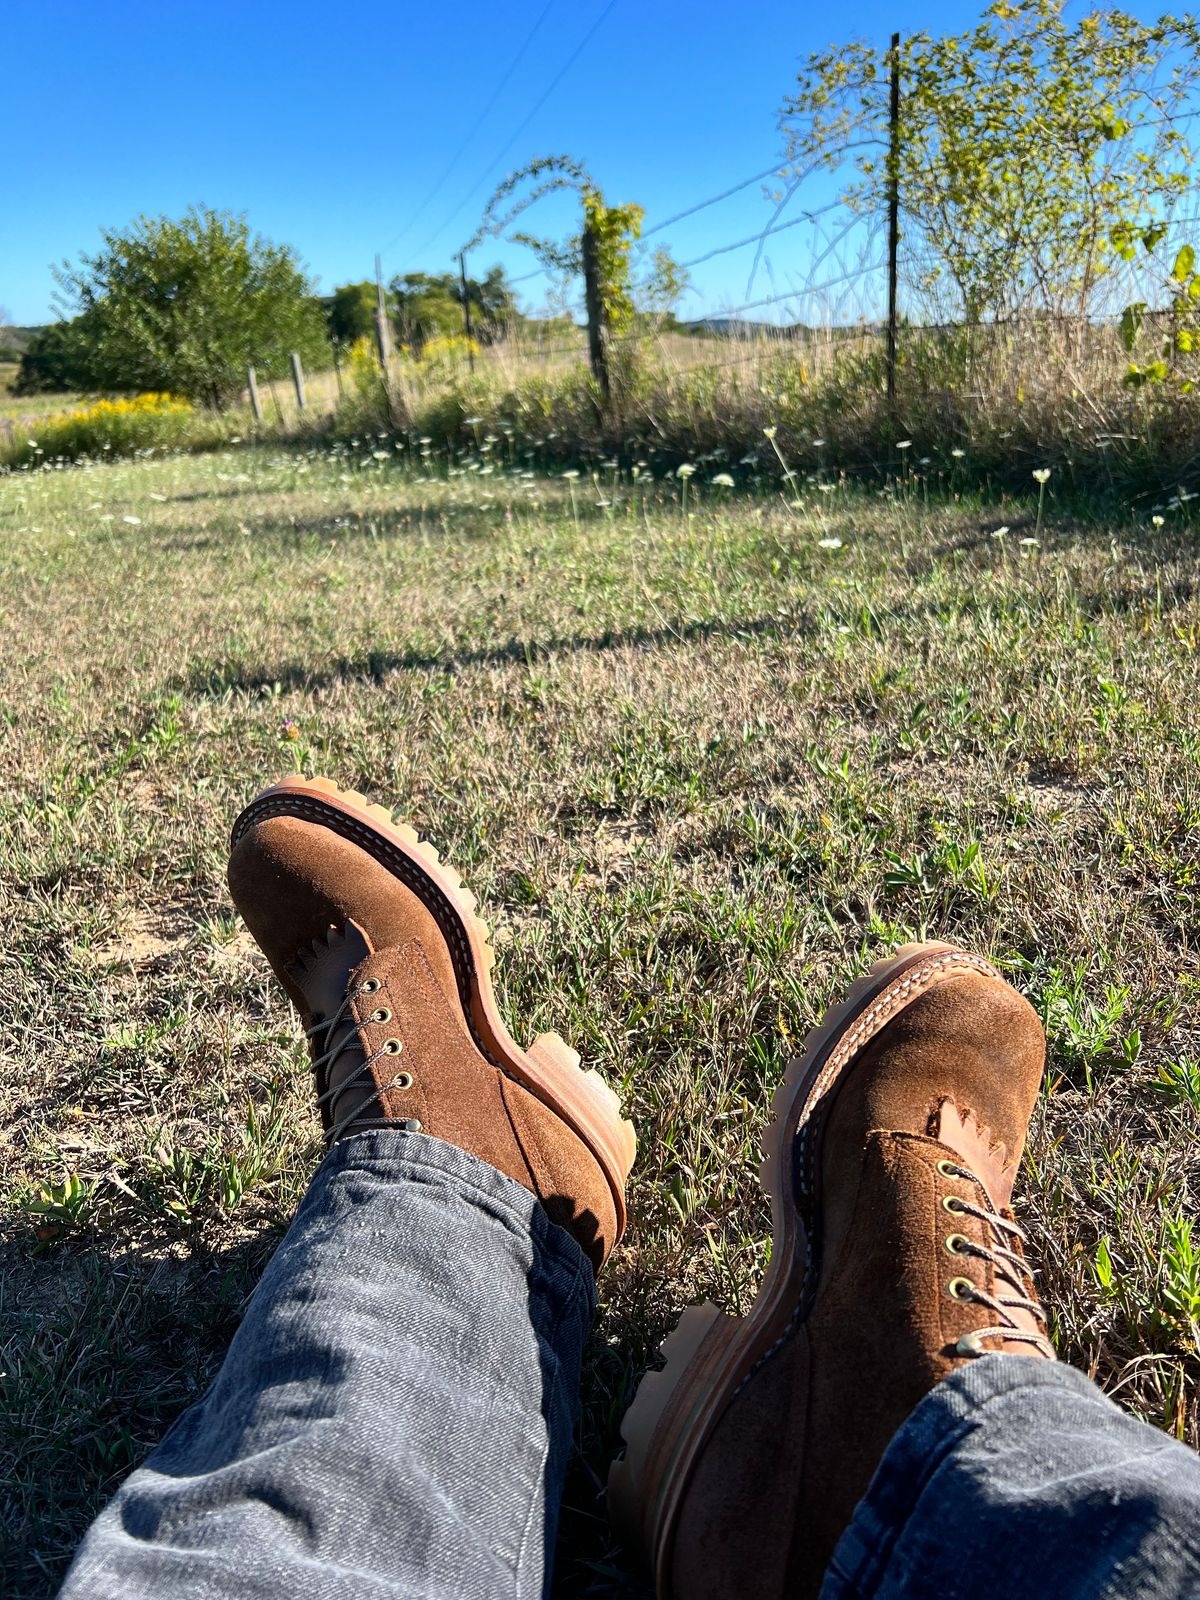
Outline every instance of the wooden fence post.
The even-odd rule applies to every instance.
[[[395,428],[397,424],[396,410],[391,387],[390,374],[390,365],[392,354],[392,331],[387,309],[382,276],[381,256],[377,254],[375,258],[375,269],[377,300],[374,316],[377,349],[379,358],[384,401],[390,427]]]
[[[461,252],[459,258],[461,287],[462,291],[465,331],[465,335],[468,345],[468,358],[470,370],[474,373],[473,332],[472,319],[467,277],[465,270],[465,252]]]
[[[582,239],[582,253],[590,364],[592,372],[599,386],[606,408],[611,401],[611,392],[606,335],[597,253],[597,240],[591,227],[585,223]]]
[[[377,294],[377,303],[374,314],[376,341],[379,358],[386,379],[392,352],[391,325],[387,314],[386,301],[382,277],[381,256],[375,255],[375,270]]]
[[[257,424],[261,427],[264,419],[261,401],[259,393],[255,368],[251,365],[247,367],[247,384],[251,406]]]
[[[303,413],[306,409],[306,396],[304,378],[300,355],[296,352],[292,352],[290,357],[293,382],[299,411]]]

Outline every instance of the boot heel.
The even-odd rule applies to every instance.
[[[616,1092],[597,1069],[582,1069],[580,1055],[556,1032],[545,1032],[538,1035],[525,1052],[527,1058],[544,1076],[564,1078],[591,1112],[592,1122],[606,1130],[608,1147],[620,1173],[623,1185],[636,1157],[636,1139],[632,1123],[623,1117],[621,1102]]]
[[[664,1557],[664,1536],[674,1520],[674,1504],[687,1476],[686,1448],[694,1436],[697,1414],[712,1391],[712,1378],[741,1322],[708,1303],[687,1309],[659,1349],[665,1365],[644,1375],[620,1428],[626,1447],[624,1456],[613,1463],[608,1477],[607,1500],[611,1520],[629,1546],[641,1551],[654,1569]]]

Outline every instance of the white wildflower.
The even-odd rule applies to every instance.
[[[819,540],[818,543],[819,548],[831,550],[836,550],[843,547],[843,542],[840,538],[834,537],[827,537]]]
[[[1048,480],[1051,474],[1051,469],[1047,468],[1033,469],[1032,475],[1034,480],[1040,485],[1044,485]]]

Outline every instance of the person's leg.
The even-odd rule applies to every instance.
[[[550,1221],[531,1193],[472,1156],[421,1134],[380,1129],[344,1139],[327,1156],[253,1298],[214,1385],[177,1421],[148,1461],[127,1480],[82,1544],[62,1591],[63,1600],[251,1600],[313,1596],[341,1600],[400,1595],[435,1600],[541,1597],[549,1569],[563,1476],[570,1449],[581,1356],[594,1301],[592,1268],[573,1238]]]
[[[894,1438],[833,1556],[819,1600],[898,1600],[933,1594],[941,1600],[970,1600],[1002,1592],[1053,1596],[1055,1600],[1193,1600],[1200,1595],[1200,1456],[1120,1410],[1083,1375],[1061,1364],[990,1355],[944,1379],[922,1401]]]
[[[500,1022],[490,984],[491,953],[468,891],[411,828],[327,781],[293,778],[265,792],[237,819],[228,875],[234,901],[301,1016],[311,1043],[319,1104],[332,1148],[254,1297],[212,1391],[180,1419],[87,1535],[62,1591],[70,1600],[347,1599],[378,1595],[465,1600],[539,1595],[545,1582],[597,1273],[625,1225],[624,1184],[635,1153],[633,1134],[612,1091],[554,1034],[521,1051]]]

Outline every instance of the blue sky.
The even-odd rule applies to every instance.
[[[21,324],[51,315],[51,263],[96,247],[100,225],[121,226],[141,212],[178,214],[194,202],[245,213],[255,230],[294,245],[323,290],[371,275],[378,250],[386,272],[447,270],[499,178],[534,155],[564,151],[585,159],[610,201],[642,203],[648,227],[768,167],[781,151],[776,114],[803,54],[854,33],[885,44],[892,27],[960,30],[977,18],[981,5],[925,0],[898,19],[895,6],[863,0],[851,10],[767,0],[738,4],[689,0],[508,0],[507,4],[391,5],[366,0],[344,7],[280,0],[43,0],[8,10],[3,33],[9,67],[0,110],[0,304]],[[804,227],[770,240],[752,290],[746,293],[754,248],[739,249],[695,268],[685,316],[723,309],[793,286],[810,260]],[[758,184],[654,237],[683,261],[762,229],[772,209]],[[535,265],[527,250],[489,240],[470,260],[475,272],[499,260],[516,277]],[[547,202],[529,217],[552,234],[566,234],[572,221],[562,200]],[[537,279],[519,286],[528,307],[537,307],[543,284]]]

